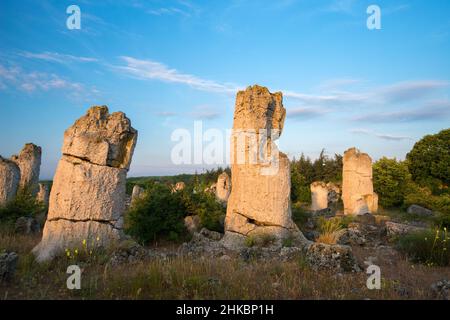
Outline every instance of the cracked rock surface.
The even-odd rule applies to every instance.
[[[372,172],[372,160],[368,154],[360,152],[357,148],[351,148],[344,152],[343,163],[343,173],[342,198],[344,205],[344,214],[355,215],[369,213],[376,213],[378,208],[378,195],[373,191]]]
[[[231,183],[232,187],[228,203],[225,224],[225,230],[228,234],[232,233],[244,236],[249,236],[263,234],[269,234],[278,238],[284,238],[289,237],[291,232],[298,230],[291,218],[290,193],[290,167],[288,157],[281,152],[277,154],[276,145],[272,143],[280,135],[283,128],[286,111],[282,103],[282,96],[281,92],[271,93],[267,88],[255,85],[237,93],[234,115],[233,132],[231,144],[232,156],[231,163],[232,179]],[[257,155],[257,161],[252,161],[254,152],[261,149],[269,150],[269,157],[261,158],[261,155]],[[276,157],[269,163],[265,162],[272,155]],[[267,134],[264,141],[261,132]],[[274,134],[271,130],[279,130]],[[243,138],[247,135],[251,138]],[[236,238],[235,236],[227,238]]]
[[[42,151],[41,147],[37,146],[32,143],[27,143],[18,155],[12,156],[11,160],[16,163],[20,170],[20,181],[19,188],[29,188],[29,191],[34,195],[38,194],[39,188],[39,184],[38,186],[39,179],[41,160]]]
[[[19,186],[20,180],[20,170],[18,166],[12,160],[5,159],[0,156],[0,205],[3,205],[12,200],[13,200],[16,195]]]
[[[43,261],[51,259],[59,252],[69,247],[76,245],[80,246],[83,240],[100,246],[104,246],[115,240],[120,240],[122,236],[123,220],[123,214],[125,210],[126,186],[126,177],[130,164],[137,138],[137,131],[131,127],[131,123],[122,111],[110,114],[106,106],[90,108],[86,115],[77,120],[73,126],[66,130],[64,135],[63,154],[56,171],[50,196],[48,217],[44,227],[42,241],[33,250],[38,261]]]

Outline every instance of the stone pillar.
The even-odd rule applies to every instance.
[[[378,196],[373,192],[372,173],[372,160],[368,154],[362,153],[357,148],[350,148],[344,153],[343,162],[343,174],[342,197],[344,204],[344,214],[351,215],[355,215],[369,213],[375,213],[378,205]]]
[[[317,211],[322,210],[328,208],[328,195],[329,191],[328,187],[326,183],[319,181],[315,181],[317,182],[313,182],[310,186],[312,203],[311,204],[311,210],[313,211]]]
[[[50,192],[49,187],[47,184],[39,183],[39,191],[37,194],[36,199],[41,202],[48,206],[49,202],[49,196]]]
[[[236,243],[236,237],[240,239],[255,235],[268,234],[278,239],[289,237],[293,232],[299,233],[298,229],[291,217],[290,188],[290,164],[286,155],[278,151],[277,147],[273,142],[280,136],[283,128],[286,112],[282,103],[282,92],[271,94],[267,88],[255,85],[237,93],[234,115],[233,131],[231,139],[231,170],[232,188],[228,203],[225,224],[225,246],[229,240]]]
[[[220,174],[217,180],[216,187],[216,199],[220,202],[226,203],[227,202],[231,192],[231,182],[229,177],[227,173],[223,172],[224,173]]]
[[[18,155],[12,156],[11,160],[17,164],[20,169],[21,175],[20,184],[20,188],[23,189],[27,188],[31,193],[32,195],[36,195],[39,190],[39,186],[38,186],[40,170],[42,152],[41,147],[35,145],[31,143],[27,143]]]
[[[84,239],[88,245],[107,246],[113,241],[122,239],[123,233],[123,215],[125,208],[126,186],[126,177],[131,161],[137,138],[137,131],[131,127],[131,123],[122,111],[110,114],[106,106],[90,108],[86,115],[77,120],[64,134],[64,141],[62,149],[63,154],[56,171],[50,196],[49,209],[47,220],[44,227],[42,241],[33,250],[38,262],[51,259],[57,254],[65,249],[74,246],[80,248]]]
[[[20,179],[20,170],[16,163],[7,159],[5,159],[0,156],[0,206],[4,205],[8,202],[14,199],[17,193],[19,187]]]
[[[138,185],[134,185],[132,192],[131,200],[131,204],[132,203],[138,199],[143,197],[144,189]]]

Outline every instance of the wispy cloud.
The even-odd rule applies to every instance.
[[[78,62],[96,62],[99,60],[97,59],[88,57],[76,56],[68,54],[63,54],[55,52],[31,53],[33,52],[24,52],[20,53],[20,55],[26,58],[42,60],[53,62],[61,63]]]
[[[100,92],[94,87],[87,87],[81,83],[62,78],[58,74],[24,70],[18,66],[7,66],[0,64],[0,90],[15,89],[28,93],[45,92],[56,90],[67,92],[71,98],[82,99],[88,98],[92,96],[97,96]]]
[[[378,133],[374,131],[365,129],[353,129],[349,132],[356,134],[360,134],[374,136],[384,140],[395,141],[409,140],[413,140],[413,138],[406,136],[401,136],[388,134]]]
[[[287,117],[292,119],[301,120],[306,120],[322,116],[329,112],[327,111],[329,110],[315,108],[307,107],[301,107],[297,108],[291,108],[287,110]]]
[[[177,115],[177,113],[168,111],[164,111],[160,112],[157,112],[154,114],[160,117],[171,117]]]
[[[162,63],[150,60],[142,60],[126,56],[122,56],[121,58],[127,65],[116,66],[117,69],[137,78],[151,80],[158,80],[171,83],[175,83],[187,85],[196,89],[204,91],[228,93],[235,93],[238,89],[238,87],[232,84],[222,83],[201,78],[194,75],[183,73],[175,69],[170,68],[163,64]]]
[[[196,119],[203,120],[212,120],[220,117],[221,113],[214,109],[208,106],[198,106],[193,109],[195,110],[191,112],[190,115]]]
[[[190,15],[189,13],[183,10],[178,8],[170,7],[169,8],[163,7],[164,8],[151,9],[147,11],[147,13],[158,16],[167,15],[173,15],[178,14],[187,17],[191,16]]]
[[[398,83],[393,85],[382,88],[378,91],[377,95],[382,97],[385,101],[392,102],[406,102],[424,97],[439,89],[449,86],[449,83],[445,81],[429,80],[425,80],[423,81],[411,81]]]
[[[450,116],[450,101],[446,100],[440,100],[436,101],[432,101],[427,103],[422,107],[411,110],[395,111],[396,112],[377,113],[367,114],[353,118],[354,121],[375,122],[379,123],[384,122],[384,123],[393,122],[409,122],[424,121],[444,119]]]

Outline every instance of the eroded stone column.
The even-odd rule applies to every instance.
[[[350,215],[355,215],[367,213],[375,213],[378,205],[378,196],[373,192],[372,171],[372,160],[368,154],[362,153],[357,148],[350,148],[344,153],[343,162],[343,173],[342,196],[344,204],[344,213]]]
[[[222,172],[224,173],[220,174],[217,180],[216,187],[216,199],[220,202],[226,203],[227,202],[231,192],[231,183],[230,178],[226,172]]]
[[[41,243],[32,250],[39,262],[51,259],[58,253],[73,246],[81,247],[83,240],[96,246],[105,246],[116,240],[120,240],[123,234],[123,215],[125,208],[126,186],[126,177],[131,161],[137,139],[137,131],[131,127],[131,123],[122,111],[110,114],[106,106],[90,108],[86,115],[77,120],[64,134],[64,141],[62,149],[63,154],[56,171],[50,196],[49,209]]]
[[[234,117],[231,151],[232,190],[228,202],[225,224],[225,245],[229,239],[257,235],[268,234],[278,239],[289,237],[294,232],[299,232],[291,217],[290,188],[290,164],[286,155],[278,151],[277,146],[272,142],[280,136],[283,128],[286,112],[282,103],[282,92],[270,93],[267,88],[255,85],[237,93]]]
[[[0,206],[5,204],[14,199],[17,193],[19,187],[20,179],[20,170],[16,163],[10,160],[5,159],[0,156]]]
[[[42,152],[41,147],[37,146],[32,143],[27,143],[18,155],[12,156],[11,160],[17,164],[20,169],[21,174],[20,183],[20,189],[26,189],[34,195],[38,194],[39,188],[39,184],[38,186],[39,178]]]

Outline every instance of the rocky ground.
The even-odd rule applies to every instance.
[[[40,234],[22,235],[10,232],[2,232],[0,236],[0,279],[0,299],[7,299],[99,299],[110,298],[133,299],[339,299],[448,299],[450,290],[450,268],[428,266],[412,263],[404,256],[397,252],[391,238],[409,228],[420,228],[423,222],[398,223],[388,216],[375,216],[365,215],[351,221],[337,235],[337,246],[315,243],[307,249],[295,246],[295,241],[278,246],[267,239],[251,242],[239,250],[229,250],[224,247],[221,234],[204,229],[192,236],[192,240],[181,245],[165,244],[142,247],[131,240],[123,242],[109,251],[90,250],[81,244],[78,252],[72,251],[50,263],[36,264],[30,252],[40,239]],[[66,267],[71,264],[78,264],[82,269],[82,289],[73,291],[66,288]],[[367,278],[366,269],[370,264],[381,267],[381,290],[369,290],[366,285]],[[311,216],[305,224],[302,231],[312,240],[318,236],[317,225],[318,216]]]

